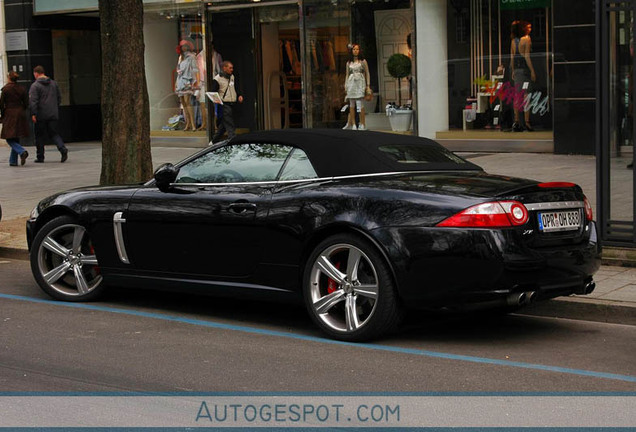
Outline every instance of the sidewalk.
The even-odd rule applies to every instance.
[[[33,208],[42,199],[54,193],[71,188],[98,184],[101,170],[101,146],[99,142],[68,144],[69,160],[63,164],[59,162],[59,154],[53,145],[46,148],[46,163],[35,164],[31,156],[24,167],[8,167],[9,147],[5,145],[0,146],[0,204],[2,208],[2,219],[0,223],[0,258],[28,259],[25,232],[25,222]],[[588,296],[572,296],[534,304],[524,309],[523,313],[629,324],[636,325],[636,268],[624,267],[604,264],[595,277],[597,284],[596,290]],[[462,155],[491,173],[549,181],[572,181],[582,186],[592,206],[596,208],[596,164],[594,156],[577,156],[546,154],[483,153],[463,153]],[[193,148],[152,146],[153,167],[168,162],[176,162],[198,150]],[[35,154],[35,148],[28,148],[30,153]]]

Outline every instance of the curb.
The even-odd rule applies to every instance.
[[[15,248],[0,246],[0,258],[15,259],[20,260],[24,260],[29,261],[29,254],[28,250],[20,248]]]
[[[636,267],[636,249],[613,247],[604,246],[602,253],[602,265],[618,266],[623,267]]]
[[[562,297],[532,304],[524,308],[516,313],[520,315],[526,315],[569,319],[636,326],[636,306],[621,302],[574,297]]]

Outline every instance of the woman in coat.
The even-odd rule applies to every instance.
[[[17,72],[13,71],[8,73],[9,83],[2,88],[2,93],[0,97],[0,120],[2,123],[2,130],[0,134],[0,138],[5,139],[11,148],[9,163],[10,166],[18,166],[18,155],[20,158],[20,164],[24,165],[28,156],[28,152],[19,144],[19,138],[28,136],[28,126],[26,116],[26,108],[28,105],[28,96],[26,90],[22,86],[17,83],[19,76]]]

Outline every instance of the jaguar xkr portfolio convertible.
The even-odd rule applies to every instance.
[[[426,138],[376,132],[309,129],[249,133],[209,147],[179,163],[159,166],[152,180],[140,185],[82,188],[60,193],[38,203],[26,225],[32,270],[39,287],[56,299],[70,301],[93,301],[109,286],[157,288],[263,300],[303,300],[312,319],[330,337],[350,341],[369,340],[396,330],[406,308],[463,310],[485,307],[512,311],[528,303],[573,294],[589,294],[594,288],[593,275],[599,268],[601,250],[590,204],[579,186],[566,182],[543,182],[490,174]]]

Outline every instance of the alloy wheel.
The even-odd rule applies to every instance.
[[[379,292],[379,282],[376,270],[371,260],[362,250],[350,244],[343,243],[330,246],[321,252],[316,258],[311,269],[309,279],[309,288],[311,307],[320,321],[329,328],[338,332],[348,333],[357,331],[370,321],[375,311]]]
[[[94,292],[102,283],[98,262],[87,231],[83,226],[72,223],[67,223],[54,228],[46,234],[37,247],[37,266],[42,287],[52,295],[66,299],[70,297],[84,297]]]

